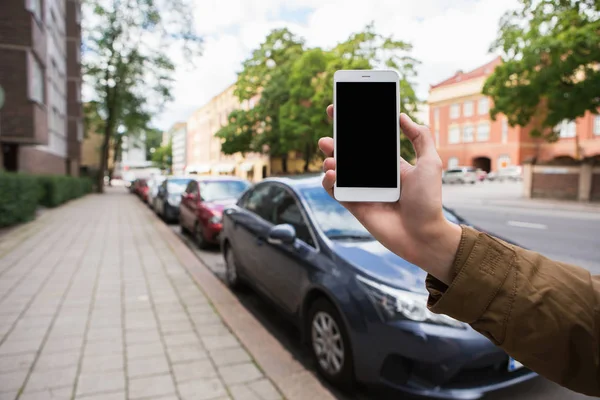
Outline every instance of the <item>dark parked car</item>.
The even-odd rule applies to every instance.
[[[296,180],[282,178],[265,180],[248,190],[235,205],[224,210],[222,248],[226,264],[226,280],[231,287],[246,282],[269,299],[296,322],[316,361],[317,370],[327,379],[340,386],[349,386],[354,379],[362,383],[386,386],[414,394],[440,398],[477,399],[487,392],[516,384],[536,376],[466,324],[445,316],[431,313],[426,307],[425,272],[389,251],[376,241],[350,213],[324,191],[320,178]],[[447,218],[455,223],[466,223],[449,210],[444,210]]]
[[[240,196],[250,185],[248,181],[237,178],[219,176],[221,177],[204,177],[190,181],[182,197],[179,220],[182,230],[186,232],[193,232],[197,245],[201,248],[205,248],[212,244],[219,243],[218,237],[222,228],[222,212],[226,206],[234,204]]]
[[[167,222],[177,221],[179,216],[179,209],[181,200],[181,196],[188,184],[193,179],[189,177],[183,177],[169,176],[160,185],[156,196],[154,199],[154,211]]]

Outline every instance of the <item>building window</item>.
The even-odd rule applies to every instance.
[[[473,142],[474,138],[474,129],[472,125],[465,125],[463,128],[463,142]]]
[[[486,122],[482,123],[479,123],[477,129],[477,141],[487,141],[489,140],[490,132],[490,124]]]
[[[503,144],[506,144],[508,140],[508,123],[507,118],[502,119],[502,123],[501,140]]]
[[[600,115],[596,115],[594,119],[594,122],[593,131],[595,135],[599,135],[600,137]]]
[[[26,7],[33,15],[38,22],[41,23],[43,22],[42,13],[42,0],[26,0]]]
[[[506,168],[506,167],[510,166],[511,161],[509,156],[507,155],[500,155],[498,159],[498,169]]]
[[[489,99],[486,97],[482,97],[484,98],[479,99],[478,104],[478,113],[479,115],[483,115],[488,114],[489,110]]]
[[[576,125],[575,121],[569,121],[565,119],[558,125],[557,125],[556,129],[558,130],[560,139],[561,138],[571,138],[576,136]]]
[[[473,115],[473,109],[474,105],[473,101],[465,101],[463,107],[463,112],[465,117],[469,117]]]
[[[458,158],[456,157],[450,157],[448,160],[448,169],[452,169],[458,166],[459,162]]]
[[[34,55],[30,53],[28,58],[29,72],[29,77],[28,94],[30,99],[40,104],[44,104],[45,90],[45,84],[44,71],[41,64]]]
[[[460,143],[460,128],[458,127],[453,127],[449,129],[449,131],[448,142],[451,144]]]
[[[450,107],[450,117],[451,119],[455,119],[460,117],[460,104],[452,104]]]

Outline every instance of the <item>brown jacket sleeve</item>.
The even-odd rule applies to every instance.
[[[431,276],[427,276],[427,288],[430,294],[428,305],[433,312],[446,314],[469,324],[530,369],[563,386],[588,395],[600,396],[600,276],[593,276],[585,269],[553,261],[537,253],[519,248],[463,225],[462,237],[453,266],[453,281],[449,287]]]

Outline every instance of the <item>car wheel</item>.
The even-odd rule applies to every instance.
[[[232,289],[238,289],[241,285],[241,281],[239,276],[237,264],[235,258],[234,253],[230,246],[226,245],[224,252],[225,263],[226,269],[225,273],[226,284]]]
[[[347,389],[352,389],[354,385],[353,366],[353,361],[349,337],[347,333],[341,317],[333,305],[325,299],[321,298],[314,302],[310,309],[309,316],[309,337],[311,352],[315,360],[318,371],[324,378],[340,388]]]
[[[194,238],[198,247],[201,249],[205,249],[209,246],[204,236],[203,230],[201,224],[197,223],[195,224],[194,233]]]

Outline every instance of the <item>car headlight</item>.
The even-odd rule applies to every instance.
[[[213,215],[209,220],[210,223],[213,224],[218,224],[222,222],[222,216],[220,215]]]
[[[427,295],[397,289],[357,276],[358,282],[365,290],[381,316],[385,321],[404,319],[418,322],[422,322],[453,327],[462,329],[466,329],[467,324],[442,314],[436,314],[430,311],[427,307]]]

